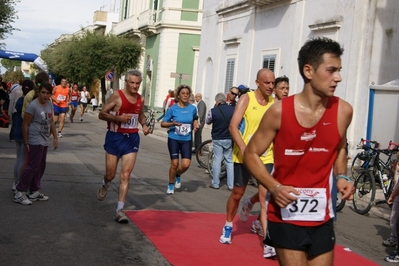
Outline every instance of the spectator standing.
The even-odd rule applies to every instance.
[[[98,102],[96,97],[97,96],[93,95],[90,101],[92,106],[92,111],[95,111],[98,106]]]
[[[9,96],[10,101],[9,102],[8,114],[10,118],[11,127],[9,135],[10,142],[14,140],[14,135],[15,125],[13,121],[16,115],[17,115],[15,107],[16,101],[23,95],[21,83],[22,85],[23,80],[20,80],[19,83],[15,83],[10,87]]]
[[[41,186],[41,179],[45,170],[48,145],[48,141],[50,134],[54,136],[53,143],[54,150],[58,148],[58,139],[53,117],[53,106],[50,100],[53,89],[50,83],[42,83],[39,88],[39,96],[31,102],[25,111],[22,127],[23,139],[24,144],[27,150],[27,158],[26,165],[19,179],[14,196],[14,202],[24,205],[31,205],[33,201],[47,201],[49,197],[40,192]]]
[[[207,108],[205,103],[202,99],[202,95],[201,93],[197,93],[195,96],[196,103],[198,114],[199,128],[195,131],[194,136],[195,143],[194,146],[194,152],[196,151],[198,147],[202,142],[202,131],[205,124],[205,120],[207,111]]]
[[[229,190],[233,190],[234,170],[232,158],[232,150],[233,144],[229,129],[229,125],[234,112],[234,106],[226,104],[226,97],[224,93],[218,93],[215,97],[215,107],[209,110],[206,119],[207,125],[212,124],[212,132],[211,130],[213,151],[214,155],[212,165],[213,174],[212,183],[209,187],[215,189],[219,189],[220,183],[221,165],[224,158],[227,174],[227,185]]]
[[[228,104],[234,107],[236,106],[238,95],[239,97],[239,91],[237,87],[233,86],[229,91],[227,97],[227,104]]]
[[[29,93],[30,91],[34,90],[34,85],[33,81],[29,80],[24,80],[22,83],[22,89],[23,95],[17,100],[15,104],[15,108],[16,112],[13,120],[14,126],[14,137],[16,149],[16,159],[14,165],[14,180],[12,186],[12,190],[15,191],[19,178],[22,172],[23,166],[26,159],[26,148],[23,142],[22,127],[23,118],[22,117],[22,111],[23,103],[25,95]]]

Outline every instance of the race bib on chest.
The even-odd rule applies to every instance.
[[[295,188],[300,194],[297,199],[297,200],[291,203],[285,208],[281,208],[281,215],[283,220],[292,221],[324,221],[326,210],[327,203],[326,188]]]
[[[72,96],[71,99],[73,101],[75,101],[79,98],[76,96]]]
[[[183,124],[179,126],[175,126],[175,133],[178,135],[184,136],[189,134],[191,131],[191,124]]]
[[[60,94],[57,96],[57,100],[63,101],[66,100],[66,96]]]
[[[123,114],[126,115],[132,115],[131,119],[129,120],[125,123],[121,123],[121,128],[126,129],[134,129],[138,128],[138,116],[139,118],[138,114]]]

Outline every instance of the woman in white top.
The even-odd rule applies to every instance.
[[[80,93],[80,121],[83,121],[83,114],[84,114],[87,107],[89,96],[90,98],[90,95],[86,88],[86,86],[83,86],[82,91]]]

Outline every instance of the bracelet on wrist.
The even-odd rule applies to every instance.
[[[349,182],[351,182],[351,179],[347,176],[343,174],[340,174],[336,176],[336,181],[340,178],[342,178]]]
[[[274,187],[273,192],[273,193],[276,192],[277,188],[281,187],[282,185],[283,184],[278,184]]]

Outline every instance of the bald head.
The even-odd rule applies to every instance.
[[[257,73],[256,79],[260,79],[261,76],[266,73],[270,74],[274,76],[274,74],[270,69],[266,68],[261,68],[263,69],[260,69]]]

